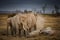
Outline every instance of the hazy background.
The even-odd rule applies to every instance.
[[[46,8],[47,6],[46,11],[46,12],[50,12],[55,9],[54,8],[54,7],[52,6],[57,5],[60,7],[60,0],[0,0],[0,11],[13,11],[18,10],[22,10],[22,11],[26,9],[29,10],[36,9],[37,11],[42,10],[42,6],[45,4],[47,4]]]

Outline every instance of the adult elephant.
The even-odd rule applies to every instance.
[[[36,23],[36,19],[34,14],[30,13],[31,14],[19,14],[20,25],[22,25],[23,30],[26,30],[24,31],[25,35],[28,35],[29,32],[34,31],[30,29],[32,28],[36,29],[36,25],[35,27]]]
[[[13,34],[13,32],[15,32],[16,35],[16,30],[18,32],[19,29],[19,35],[21,36],[21,34],[23,34],[23,30],[24,30],[24,34],[27,35],[30,32],[34,30],[36,30],[36,16],[35,15],[31,13],[31,14],[17,14],[8,20],[8,23],[10,25],[10,29],[12,29],[11,32]],[[33,30],[31,30],[33,28]],[[11,24],[11,25],[10,24]],[[13,29],[12,28],[13,28]],[[14,31],[15,30],[15,31]]]
[[[18,26],[19,22],[19,18],[18,15],[16,15],[7,19],[8,26],[7,27],[7,32],[10,27],[11,35],[15,35],[15,37],[17,33],[18,35],[18,30],[19,24]],[[8,35],[8,32],[7,33]]]
[[[42,30],[46,27],[44,26],[45,24],[45,20],[43,16],[39,15],[37,15],[36,18],[37,19],[36,22],[36,30],[29,33],[29,36],[34,36],[39,35],[39,34],[41,31]]]
[[[16,28],[13,17],[10,18],[6,21],[8,21],[7,32],[10,27],[11,35],[15,35],[16,33]]]

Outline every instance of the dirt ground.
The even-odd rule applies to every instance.
[[[17,37],[7,36],[0,36],[0,40],[60,40],[60,37],[54,36],[50,36],[42,35],[42,36],[30,37],[31,38],[21,37],[15,36]]]
[[[53,35],[49,35],[41,34],[37,36],[31,37],[19,37],[18,34],[15,38],[15,36],[8,35],[7,37],[6,32],[6,31],[1,32],[0,35],[0,40],[60,40],[60,31],[56,30],[58,31]]]

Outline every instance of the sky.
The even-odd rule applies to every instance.
[[[25,10],[25,9],[29,10],[33,9],[42,10],[42,6],[45,4],[47,4],[47,5],[46,8],[47,6],[46,11],[48,11],[48,12],[54,9],[54,7],[53,7],[55,4],[59,6],[60,8],[60,0],[0,0],[0,11],[10,11],[21,10]]]

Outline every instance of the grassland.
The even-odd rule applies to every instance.
[[[56,30],[58,31],[53,35],[52,36],[40,34],[39,36],[27,38],[26,37],[22,37],[16,36],[17,37],[10,36],[6,36],[7,30],[6,31],[7,27],[7,21],[8,15],[3,15],[5,14],[1,15],[0,16],[0,40],[60,40],[60,16],[56,16],[55,14],[51,15],[53,14],[43,14],[44,18],[46,19],[45,26],[48,27],[48,26],[54,28]]]

